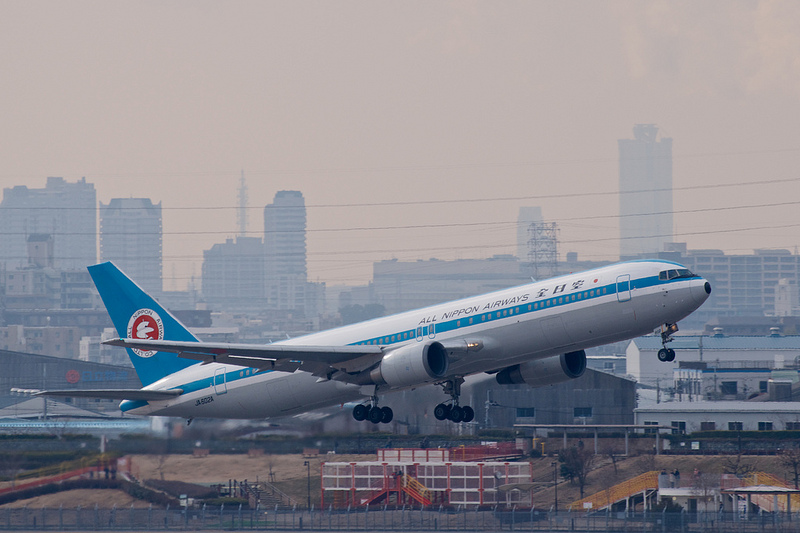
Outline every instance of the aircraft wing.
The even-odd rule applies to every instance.
[[[185,341],[122,339],[106,340],[104,344],[140,350],[177,353],[182,358],[198,360],[207,363],[216,362],[263,369],[293,371],[302,366],[304,370],[317,374],[324,374],[326,369],[334,368],[348,372],[360,370],[374,364],[383,353],[378,345],[321,346],[278,344],[263,345]]]
[[[137,400],[150,401],[165,400],[176,397],[183,393],[182,389],[160,390],[130,389],[83,389],[79,390],[71,389],[65,389],[63,390],[42,390],[33,393],[33,396],[76,397],[81,397],[101,399],[122,400]]]

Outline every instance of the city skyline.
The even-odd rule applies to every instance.
[[[247,177],[251,236],[260,235],[259,213],[279,189],[303,191],[308,215],[308,280],[359,285],[371,278],[373,261],[476,258],[515,252],[518,207],[541,205],[543,220],[559,224],[560,254],[577,251],[582,259],[615,259],[619,249],[617,139],[628,138],[634,124],[652,123],[673,140],[674,239],[692,249],[719,248],[729,253],[746,253],[757,248],[796,248],[800,243],[800,210],[797,201],[800,137],[794,118],[800,113],[799,6],[789,2],[566,3],[553,6],[523,2],[417,3],[378,6],[363,2],[295,4],[248,2],[159,2],[125,5],[78,1],[68,4],[3,2],[0,38],[9,52],[0,59],[5,75],[0,87],[1,147],[0,187],[42,187],[48,175],[94,182],[98,200],[146,196],[163,205],[165,289],[184,288],[192,275],[199,277],[203,250],[238,234],[236,189],[243,168]]]

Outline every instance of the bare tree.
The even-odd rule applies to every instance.
[[[743,460],[743,456],[740,451],[736,456],[728,456],[723,462],[723,469],[724,473],[736,475],[737,477],[742,478],[756,471],[756,469],[754,464],[750,462],[746,462]]]
[[[793,475],[794,485],[795,489],[797,489],[800,481],[800,448],[796,447],[787,448],[782,450],[779,455],[780,463],[787,468],[790,469]]]
[[[559,461],[561,464],[561,475],[579,486],[580,493],[580,497],[584,498],[584,489],[587,483],[587,478],[595,459],[593,452],[579,447],[574,447],[559,451]]]

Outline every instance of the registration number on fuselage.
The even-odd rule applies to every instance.
[[[195,405],[198,406],[208,404],[214,401],[214,400],[213,396],[205,396],[207,397],[203,397],[196,400]]]

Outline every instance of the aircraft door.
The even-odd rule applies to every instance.
[[[227,393],[226,376],[225,371],[225,367],[221,367],[215,369],[213,380],[214,389],[216,394],[219,395]]]
[[[428,336],[430,339],[434,339],[436,334],[435,327],[435,323],[431,323],[428,327]]]
[[[626,302],[631,300],[631,291],[630,274],[625,274],[617,277],[616,284],[617,294],[617,298],[619,302]]]

